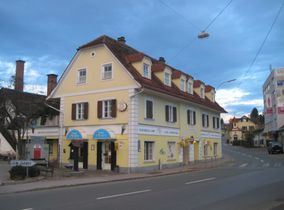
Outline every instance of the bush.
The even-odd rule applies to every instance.
[[[26,175],[26,167],[20,166],[14,166],[14,168],[13,166],[9,172],[10,174],[10,179],[15,180],[21,180],[25,179]],[[36,177],[40,175],[40,171],[38,167],[37,166],[33,166],[28,168],[29,176],[30,177]]]
[[[40,169],[36,166],[31,166],[33,167],[29,167],[29,177],[36,177],[40,175]]]
[[[16,166],[12,167],[9,171],[10,175],[10,179],[15,180],[21,180],[25,179],[26,175],[26,168],[22,166]]]

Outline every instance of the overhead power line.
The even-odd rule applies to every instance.
[[[278,18],[282,10],[284,5],[284,1],[283,1],[273,21],[267,33],[258,50],[256,54],[253,59],[248,68],[243,76],[243,77],[247,76],[247,75],[251,69],[258,57],[261,52],[263,47],[269,36]],[[239,85],[243,82],[240,82],[238,86],[241,86]]]

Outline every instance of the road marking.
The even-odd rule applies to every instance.
[[[33,210],[33,208],[26,208],[24,209],[20,209],[23,210]]]
[[[262,166],[264,167],[269,167],[270,165],[271,164],[267,163]]]
[[[259,160],[259,158],[257,157],[254,158],[257,160]]]
[[[190,184],[194,184],[208,181],[214,180],[217,178],[213,177],[210,177],[212,178],[208,178],[200,180],[192,181],[184,183],[188,185]]]
[[[124,196],[136,194],[143,193],[151,191],[151,189],[147,189],[145,190],[137,191],[125,193],[111,195],[109,196],[100,197],[96,198],[98,200],[112,198]]]
[[[245,164],[242,164],[239,166],[240,168],[245,167],[249,164],[247,163],[243,163]]]
[[[264,163],[264,160],[261,159],[260,162],[263,163]]]

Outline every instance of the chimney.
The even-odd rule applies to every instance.
[[[15,90],[22,91],[23,91],[24,85],[24,67],[25,61],[21,60],[17,60],[16,63],[16,67],[15,84]]]
[[[47,77],[48,77],[47,84],[47,96],[50,95],[50,94],[55,87],[56,87],[57,83],[57,76],[59,75],[53,74],[48,74]]]
[[[159,61],[165,63],[166,62],[164,57],[159,57]]]
[[[118,36],[117,41],[120,43],[125,44],[126,42],[125,37],[123,36],[119,37]]]

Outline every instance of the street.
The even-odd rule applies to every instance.
[[[284,209],[284,154],[269,155],[265,149],[251,149],[227,145],[223,145],[223,153],[230,156],[234,160],[225,166],[213,169],[174,175],[128,181],[105,183],[85,186],[71,187],[11,194],[4,195],[0,195],[1,209],[6,210],[11,209],[15,210],[26,209],[127,209],[214,209],[219,210],[236,209],[249,210]]]

